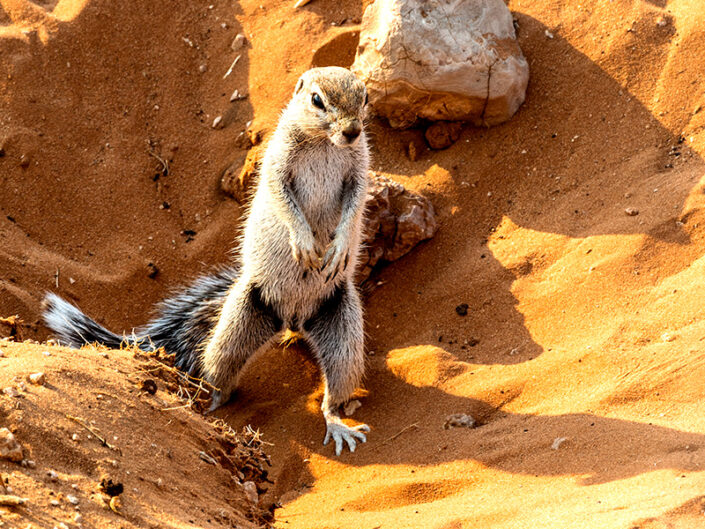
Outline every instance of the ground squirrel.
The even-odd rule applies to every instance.
[[[162,346],[176,355],[177,367],[204,378],[220,390],[213,399],[213,409],[227,402],[237,383],[238,374],[253,354],[270,344],[287,328],[300,334],[308,342],[321,367],[325,385],[322,407],[327,426],[324,445],[333,438],[338,456],[346,443],[353,452],[357,441],[366,442],[367,425],[347,426],[340,419],[339,406],[351,397],[364,372],[363,319],[360,299],[353,280],[360,245],[364,205],[368,182],[368,146],[362,126],[368,98],[364,84],[345,68],[329,67],[308,70],[298,80],[291,100],[285,109],[268,144],[261,164],[259,181],[246,219],[236,264],[205,277],[160,304],[156,319],[126,337],[112,333],[54,294],[45,297],[43,318],[61,341],[76,347],[96,341],[115,348],[127,340],[145,349]]]

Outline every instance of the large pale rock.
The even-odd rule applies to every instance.
[[[435,121],[468,121],[478,125],[494,125],[508,120],[524,101],[529,74],[528,65],[517,43],[511,14],[502,0],[441,0],[432,2],[421,0],[377,0],[364,11],[357,54],[352,69],[367,85],[370,102],[376,113],[387,118],[393,128],[411,127],[419,118]]]

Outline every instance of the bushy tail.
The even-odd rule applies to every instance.
[[[123,344],[132,344],[146,351],[162,347],[170,354],[175,354],[175,366],[196,376],[200,371],[199,354],[201,347],[216,323],[229,288],[238,279],[239,271],[237,267],[227,267],[215,271],[210,275],[200,277],[189,286],[177,292],[158,306],[155,317],[148,324],[137,329],[130,336],[120,336],[106,329],[84,314],[76,307],[51,292],[44,298],[42,315],[45,323],[55,334],[62,343],[75,347],[80,347],[86,344],[97,343],[103,344],[111,348],[118,348]]]
[[[55,334],[61,343],[77,348],[87,344],[99,343],[111,348],[118,348],[125,343],[137,343],[133,336],[133,338],[118,335],[106,329],[87,316],[76,307],[53,293],[48,293],[43,301],[42,306],[42,316],[45,323]]]

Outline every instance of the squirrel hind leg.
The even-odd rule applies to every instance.
[[[364,371],[364,341],[362,308],[358,294],[351,282],[344,282],[338,286],[331,296],[323,302],[317,313],[304,323],[305,336],[319,361],[325,382],[325,390],[322,408],[327,428],[324,444],[334,439],[336,455],[340,455],[346,442],[352,452],[358,441],[366,442],[366,437],[363,432],[369,431],[369,427],[364,424],[352,427],[346,426],[341,420],[338,410],[339,406],[348,400],[360,382]]]
[[[283,322],[274,309],[263,300],[260,289],[256,285],[241,278],[233,286],[228,293],[217,323],[205,346],[199,359],[200,369],[205,379],[219,390],[214,395],[211,411],[226,403],[235,388],[241,370],[252,355],[273,341],[276,335],[282,330]]]

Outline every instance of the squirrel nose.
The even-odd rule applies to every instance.
[[[349,124],[343,129],[342,133],[349,142],[353,141],[360,135],[362,128],[359,122],[354,122]]]

